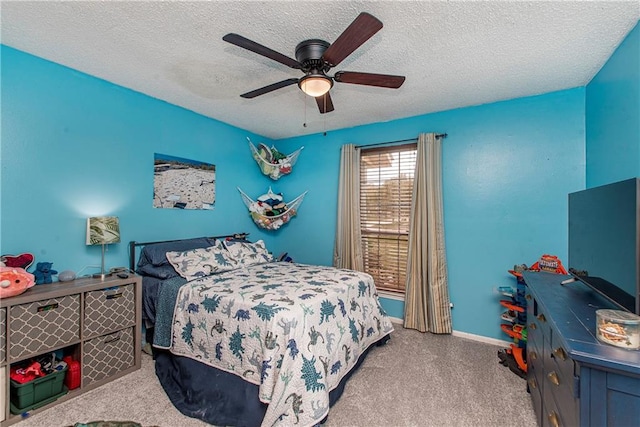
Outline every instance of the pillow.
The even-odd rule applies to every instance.
[[[146,264],[141,267],[136,268],[137,273],[144,276],[149,276],[164,280],[175,277],[179,276],[172,265],[170,264],[155,266],[151,264]]]
[[[268,251],[263,240],[258,240],[257,242],[253,243],[245,241],[230,241],[224,242],[225,247],[240,266],[247,266],[260,263],[273,262],[273,256]]]
[[[144,246],[141,252],[137,267],[141,267],[148,264],[156,266],[169,265],[169,263],[166,257],[166,253],[172,251],[184,251],[192,249],[209,247],[216,244],[216,239],[201,237],[202,238],[197,238],[151,244]]]
[[[167,252],[166,257],[179,275],[188,280],[192,280],[201,277],[208,276],[212,274],[234,269],[238,267],[238,263],[230,254],[222,244],[204,248],[198,248],[180,252]]]

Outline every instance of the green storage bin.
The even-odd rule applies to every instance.
[[[10,388],[11,412],[14,414],[20,414],[37,408],[45,405],[55,400],[69,391],[64,386],[64,378],[67,370],[66,366],[65,369],[58,371],[22,384],[12,380],[10,382]]]

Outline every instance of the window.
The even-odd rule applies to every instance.
[[[417,145],[414,143],[380,148],[362,149],[360,160],[360,216],[364,263],[364,270],[373,276],[377,289],[404,294],[407,268],[409,227]]]

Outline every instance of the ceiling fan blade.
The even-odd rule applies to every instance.
[[[320,113],[322,114],[334,111],[334,108],[331,97],[329,92],[325,93],[327,94],[317,97],[315,97]]]
[[[234,33],[224,35],[223,40],[240,47],[274,60],[295,69],[300,69],[301,65],[298,61],[253,41]]]
[[[356,72],[340,71],[335,73],[334,78],[335,82],[354,84],[374,86],[390,88],[398,88],[406,81],[404,76],[391,75],[368,73]]]
[[[362,12],[327,49],[323,54],[322,59],[330,64],[332,67],[337,65],[365,42],[383,27],[382,22],[366,12]]]
[[[290,78],[276,83],[271,84],[261,88],[245,93],[240,95],[241,97],[250,99],[270,92],[293,84],[297,83],[299,79],[294,78]]]

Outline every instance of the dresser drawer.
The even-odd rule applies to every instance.
[[[545,337],[549,337],[552,332],[549,325],[547,321],[547,316],[542,312],[538,312],[536,316],[528,316],[527,320],[529,327],[529,329],[533,329],[534,333],[537,333]]]
[[[87,292],[85,296],[84,327],[84,338],[90,338],[96,336],[100,336],[114,331],[119,330],[131,325],[135,322],[135,297],[134,284],[96,291]]]
[[[579,415],[578,400],[575,396],[575,363],[570,357],[560,341],[560,336],[552,330],[548,340],[545,341],[544,374],[544,379],[543,390],[548,399],[553,401],[555,407],[562,425],[567,426],[573,426],[578,425]]]
[[[541,427],[570,427],[565,424],[561,420],[559,411],[552,397],[551,392],[548,387],[543,389],[543,410],[541,416]]]
[[[82,374],[83,378],[83,386],[105,379],[135,365],[134,336],[134,328],[131,327],[106,335],[91,339],[84,343],[83,368]]]
[[[541,332],[540,326],[534,321],[529,321],[527,331],[527,362],[539,360],[542,364],[543,354],[543,343],[545,338]]]
[[[551,344],[551,348],[548,350],[553,361],[553,363],[549,368],[556,371],[558,375],[569,388],[572,395],[575,391],[573,378],[577,375],[574,361],[570,358],[565,349],[558,339],[559,336],[557,334],[552,337]]]
[[[80,340],[80,294],[74,294],[67,296],[12,306],[10,310],[10,317],[9,354],[14,360],[26,356],[46,352]]]
[[[545,381],[543,387],[546,394],[549,391],[563,421],[563,425],[573,426],[578,424],[578,401],[573,392],[573,375],[567,376],[562,376],[556,365],[555,369],[545,371]]]
[[[544,370],[542,355],[542,350],[537,350],[536,346],[532,346],[529,341],[527,344],[527,372],[536,372],[539,377]],[[539,383],[542,379],[538,378]]]
[[[542,425],[541,419],[543,406],[542,401],[542,390],[540,384],[540,372],[536,371],[535,369],[531,369],[531,365],[528,364],[527,381],[527,389],[529,393],[532,400],[532,404],[537,421],[538,425]]]
[[[557,394],[554,389],[547,380],[543,386],[543,398],[544,402],[543,406],[542,421],[542,426],[561,427],[571,427],[578,426],[578,400],[569,395],[564,395],[560,402],[554,398]]]
[[[0,364],[6,360],[6,308],[0,308]]]

